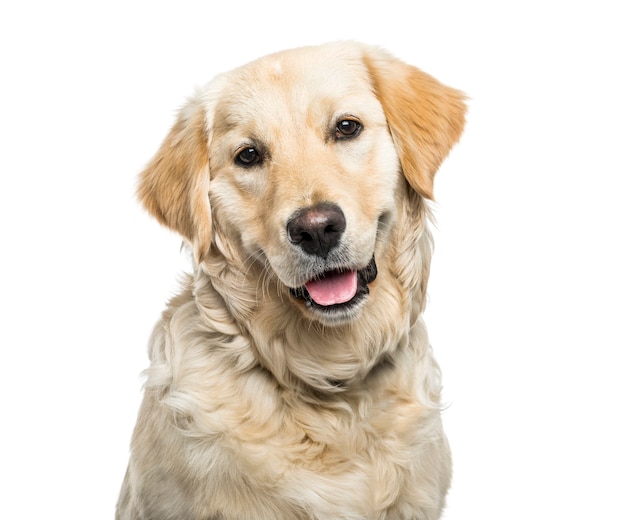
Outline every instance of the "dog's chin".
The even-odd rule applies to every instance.
[[[369,285],[377,278],[377,266],[373,256],[366,268],[356,270],[347,268],[329,270],[318,275],[300,287],[290,289],[290,294],[303,306],[306,313],[313,319],[325,325],[339,325],[347,323],[357,318],[369,295],[370,291]]]

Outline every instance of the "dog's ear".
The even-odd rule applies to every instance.
[[[209,191],[208,146],[205,111],[199,104],[190,103],[180,114],[177,121],[152,160],[141,174],[138,187],[138,196],[145,208],[163,224],[178,232],[191,244],[196,260],[200,260],[207,251],[211,242],[211,215],[208,195]]]
[[[376,94],[384,110],[395,145],[398,151],[402,168],[405,176],[412,188],[421,195],[429,199],[433,199],[433,182],[436,171],[460,136],[464,127],[466,106],[464,94],[442,84],[431,76],[384,53],[374,51],[365,58]]]

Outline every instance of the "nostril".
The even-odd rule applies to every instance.
[[[298,221],[291,219],[287,226],[287,231],[288,237],[290,242],[294,244],[299,244],[304,241],[310,241],[313,239],[310,233],[309,233],[300,225]]]
[[[313,239],[312,235],[305,231],[301,231],[298,235],[300,239],[300,241],[312,241]]]

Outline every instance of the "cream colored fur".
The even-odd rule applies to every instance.
[[[451,458],[440,420],[440,376],[422,319],[432,249],[427,202],[436,170],[462,132],[465,108],[461,94],[380,50],[354,43],[338,43],[281,52],[218,77],[187,103],[169,136],[141,176],[138,195],[147,209],[164,224],[181,233],[194,255],[195,271],[165,311],[150,340],[150,366],[117,512],[118,520],[371,519],[439,519],[450,482]],[[289,292],[319,273],[319,262],[292,245],[284,228],[294,211],[327,200],[342,208],[347,224],[338,249],[345,266],[362,269],[374,255],[379,273],[361,304],[335,314],[312,308]],[[348,116],[362,123],[362,133],[351,139],[336,139],[335,124]],[[264,151],[263,161],[250,169],[236,162],[239,151],[253,146]]]

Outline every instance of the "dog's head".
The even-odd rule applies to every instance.
[[[213,254],[220,254],[243,273],[277,286],[282,303],[298,307],[307,317],[327,325],[354,321],[374,292],[379,269],[391,277],[388,265],[402,253],[402,236],[409,228],[398,223],[419,213],[407,210],[407,200],[414,206],[433,197],[433,175],[461,133],[464,123],[463,95],[380,50],[356,44],[339,43],[293,50],[269,56],[216,78],[189,102],[153,160],[140,177],[139,195],[146,208],[164,224],[178,231],[189,243],[200,266]]]

